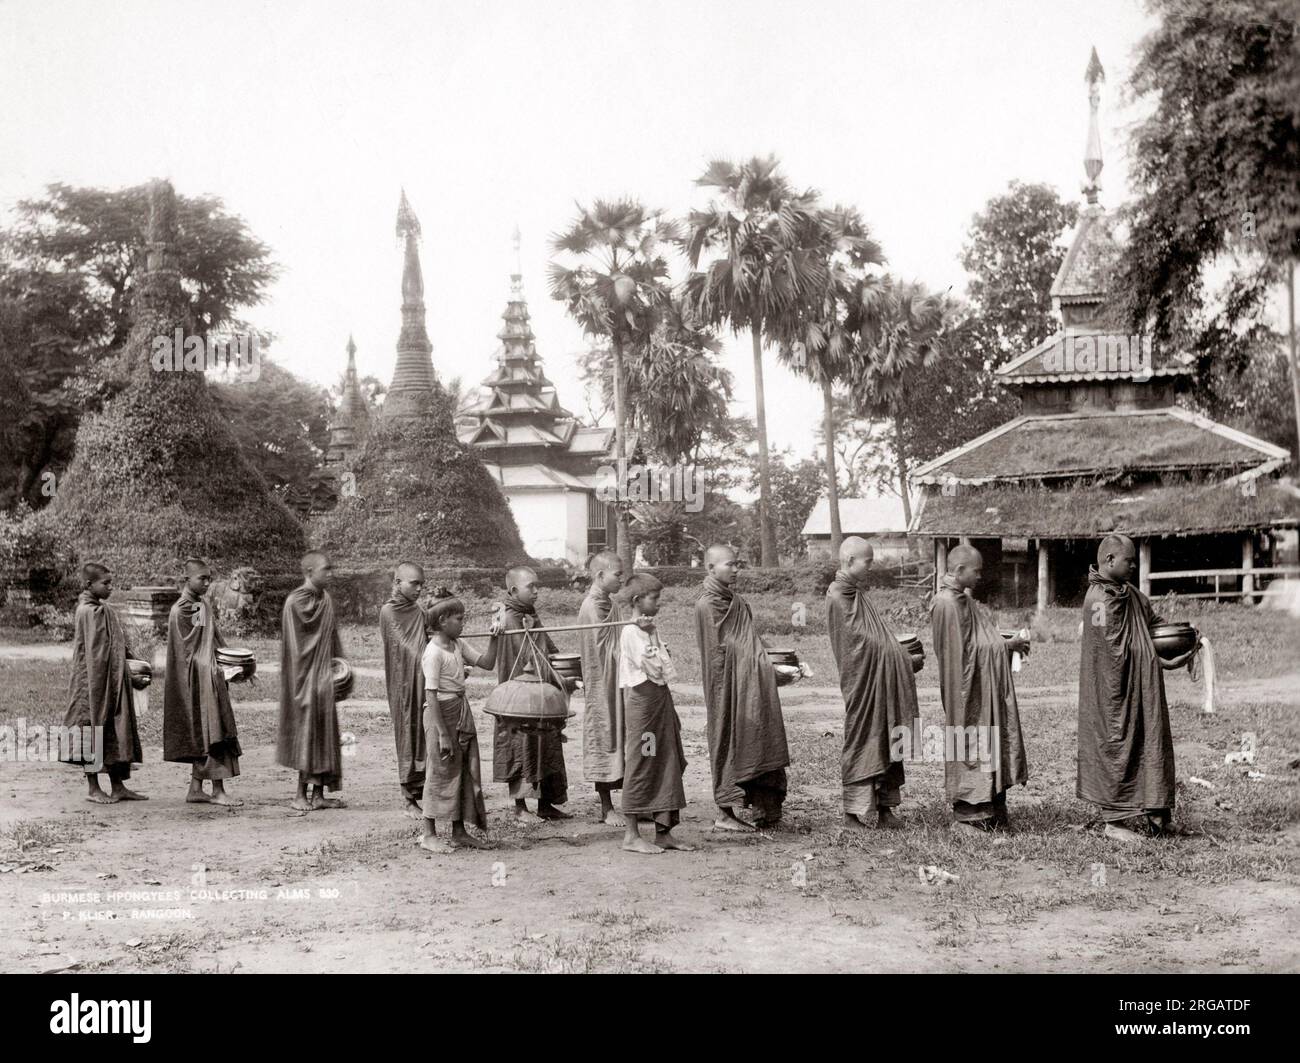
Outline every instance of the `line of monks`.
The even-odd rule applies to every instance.
[[[538,573],[523,565],[507,572],[507,592],[483,650],[462,639],[465,604],[441,588],[427,599],[422,567],[405,561],[395,568],[392,594],[379,613],[386,681],[405,815],[423,821],[422,847],[434,852],[491,845],[466,827],[487,831],[476,726],[464,689],[469,667],[495,671],[500,683],[515,679],[532,651],[555,653],[537,610]],[[580,610],[585,709],[582,728],[583,774],[599,796],[601,822],[624,828],[622,848],[645,855],[692,848],[671,834],[685,805],[683,744],[671,690],[677,669],[655,626],[662,584],[646,573],[626,577],[618,555],[603,551],[588,563],[592,582]],[[1168,830],[1174,801],[1173,753],[1162,670],[1182,666],[1192,654],[1167,662],[1156,654],[1149,628],[1160,621],[1131,581],[1136,569],[1133,542],[1122,535],[1102,541],[1085,602],[1080,674],[1077,796],[1098,806],[1107,836],[1132,843]],[[775,674],[745,599],[736,591],[737,558],[730,546],[714,545],[705,554],[705,578],[695,606],[717,831],[774,829],[781,821],[790,760]],[[957,832],[1009,830],[1006,791],[1029,778],[1010,655],[1029,651],[1027,638],[1003,638],[990,609],[971,597],[982,579],[982,558],[971,546],[952,549],[931,613],[947,730],[982,737],[966,746],[945,742],[945,788]],[[898,830],[904,765],[897,738],[915,730],[919,715],[911,656],[877,614],[866,589],[873,551],[866,541],[852,536],[842,544],[839,569],[827,591],[827,625],[846,710],[841,768],[845,828]],[[331,596],[332,565],[324,553],[310,552],[302,560],[304,582],[287,596],[282,614],[277,763],[298,773],[293,807],[305,812],[341,808],[342,752],[331,662],[343,654]],[[182,592],[169,617],[164,695],[164,760],[191,764],[187,802],[239,805],[224,784],[239,773],[240,744],[218,649],[225,644],[206,601],[212,573],[205,562],[189,559]],[[102,736],[97,762],[81,757],[91,802],[106,803],[147,799],[124,785],[141,757],[122,625],[108,605],[113,575],[102,565],[88,564],[76,612],[67,727],[98,727]],[[506,784],[519,818],[567,819],[568,784],[560,732],[523,733],[497,717],[493,737],[493,781]],[[639,834],[644,822],[654,823],[653,842]],[[100,789],[99,771],[108,773],[110,790]]]

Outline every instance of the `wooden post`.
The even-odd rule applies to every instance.
[[[1151,568],[1151,544],[1149,539],[1141,539],[1138,548],[1139,574],[1139,590],[1149,598],[1151,594],[1151,582],[1150,578]]]
[[[1050,601],[1050,546],[1048,541],[1040,538],[1038,542],[1038,555],[1037,560],[1038,574],[1037,597],[1037,613],[1044,614]]]
[[[1242,569],[1241,588],[1243,604],[1255,604],[1253,571],[1254,565],[1254,538],[1253,533],[1246,533],[1242,539]]]
[[[934,578],[935,594],[940,590],[942,577],[946,571],[947,557],[947,546],[945,540],[937,538],[933,541],[935,545],[935,574]]]

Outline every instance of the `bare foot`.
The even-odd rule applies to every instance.
[[[147,796],[130,790],[123,786],[116,787],[111,796],[120,801],[145,801],[149,799]]]
[[[624,821],[623,816],[611,808],[597,821],[601,824],[613,826],[624,826]]]
[[[886,809],[878,812],[876,829],[883,830],[898,830],[904,827],[903,821],[890,810]]]
[[[516,820],[528,822],[533,821],[538,821],[541,817],[525,807],[516,806],[512,811],[513,815]]]
[[[419,844],[421,848],[433,853],[443,855],[450,854],[455,851],[455,846],[446,840],[436,836],[422,837]]]
[[[540,818],[546,820],[563,820],[573,818],[572,814],[564,812],[552,805],[539,803],[536,815]]]
[[[407,802],[404,807],[402,813],[405,818],[419,820],[424,818],[420,805],[413,802]]]
[[[347,808],[346,803],[342,799],[322,797],[319,793],[313,796],[310,806],[312,810],[326,810]]]
[[[493,844],[488,840],[480,839],[466,832],[454,835],[454,843],[457,845],[480,850],[484,850],[494,848]]]
[[[1103,833],[1105,837],[1128,845],[1141,846],[1148,840],[1136,832],[1107,822],[1104,827]]]
[[[737,818],[734,814],[728,813],[719,816],[714,822],[713,829],[735,832],[754,832],[755,828],[749,824]]]
[[[186,799],[186,803],[211,803],[212,797],[202,790],[198,790],[190,790],[187,794]]]
[[[845,813],[842,820],[842,825],[844,829],[860,832],[866,832],[869,828],[861,820],[857,815]]]
[[[100,791],[96,793],[91,793],[86,796],[86,800],[99,804],[108,804],[117,803],[120,799],[117,797]]]
[[[687,852],[695,851],[696,847],[681,841],[672,836],[671,833],[664,832],[655,834],[655,844],[662,849]]]
[[[212,804],[230,807],[242,807],[244,803],[242,799],[238,799],[223,791],[212,795],[209,801]]]
[[[657,845],[653,844],[638,836],[636,839],[625,839],[622,844],[621,848],[625,851],[635,853],[651,855],[661,854],[664,850]]]
[[[310,800],[301,796],[296,796],[291,803],[291,807],[296,810],[306,812],[311,811],[313,806]]]
[[[950,829],[953,834],[957,834],[968,837],[982,837],[986,836],[988,832],[971,822],[963,821],[954,821],[951,825]]]

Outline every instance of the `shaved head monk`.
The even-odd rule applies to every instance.
[[[421,565],[404,560],[395,567],[392,592],[380,611],[379,624],[384,657],[386,693],[395,737],[399,786],[402,794],[404,813],[408,818],[422,819],[421,804],[424,790],[426,748],[423,721],[425,686],[422,662],[428,641],[424,613],[419,603],[425,584],[425,574]]]
[[[506,784],[515,803],[515,816],[521,818],[533,815],[527,808],[526,799],[533,798],[537,801],[536,817],[544,819],[568,819],[572,816],[555,807],[567,801],[567,775],[560,733],[527,734],[512,730],[497,716],[494,726],[493,779]],[[527,662],[528,654],[521,654],[526,636],[506,632],[542,626],[536,609],[539,587],[537,572],[529,566],[516,566],[506,573],[507,594],[502,603],[499,621],[502,630],[496,663],[499,682],[507,682]],[[547,633],[531,636],[540,651],[547,656],[557,651]]]
[[[1013,651],[1028,652],[1027,638],[1004,639],[990,610],[971,597],[982,581],[983,559],[979,552],[969,545],[959,545],[947,555],[947,568],[932,606],[932,631],[946,723],[954,741],[945,742],[945,790],[954,813],[954,830],[970,833],[1009,829],[1006,801],[1007,788],[1026,783],[1028,772],[1010,661]]]
[[[903,763],[891,757],[891,737],[896,727],[912,729],[919,712],[911,657],[875,611],[867,592],[867,582],[874,554],[868,541],[852,535],[842,542],[838,570],[827,591],[827,626],[845,705],[844,743],[841,761],[844,825],[848,829],[897,829],[903,824],[892,810],[901,803],[901,788],[905,780]]]
[[[623,696],[619,686],[618,661],[622,628],[610,627],[580,631],[585,703],[583,723],[583,768],[585,781],[594,784],[600,803],[600,821],[609,825],[621,825],[624,819],[613,807],[611,792],[622,788],[624,771],[624,715]],[[623,563],[615,551],[603,551],[593,555],[588,564],[591,584],[578,612],[578,625],[612,624],[625,618],[624,604],[615,597],[623,586],[625,574]]]
[[[313,550],[302,557],[303,584],[288,594],[282,613],[280,694],[276,763],[297,770],[297,791],[291,807],[303,811],[343,808],[345,802],[325,796],[325,790],[340,790],[342,781],[342,755],[332,672],[332,659],[343,655],[328,587],[333,583],[333,567],[327,555]]]
[[[82,590],[76,604],[68,710],[64,722],[65,727],[80,729],[75,733],[88,737],[88,741],[73,744],[65,759],[61,748],[61,759],[83,766],[88,786],[87,800],[107,804],[148,798],[125,787],[124,782],[130,777],[132,764],[143,763],[133,698],[126,661],[130,654],[124,629],[107,600],[112,592],[113,573],[102,564],[88,563],[81,569]],[[105,793],[99,785],[98,772],[108,772],[111,792]]]
[[[186,802],[235,806],[244,804],[226,792],[225,781],[238,776],[241,751],[235,719],[224,673],[216,658],[217,649],[226,645],[206,597],[212,580],[211,570],[204,560],[192,557],[185,562],[185,583],[169,614],[164,699],[164,760],[192,765]],[[204,792],[203,782],[211,782],[212,794]]]
[[[754,829],[734,814],[737,803],[755,809],[754,827],[773,827],[780,821],[787,784],[788,747],[773,667],[754,626],[751,609],[733,587],[737,577],[737,556],[732,547],[715,543],[705,553],[706,577],[694,611],[700,653],[715,804],[719,807],[714,829],[740,831]]]
[[[1108,535],[1098,546],[1096,566],[1090,569],[1084,607],[1079,689],[1077,797],[1099,807],[1106,837],[1131,845],[1168,830],[1175,799],[1174,753],[1162,669],[1181,667],[1197,650],[1167,662],[1158,656],[1149,629],[1163,620],[1152,613],[1149,599],[1130,583],[1137,570],[1134,542],[1125,535]]]

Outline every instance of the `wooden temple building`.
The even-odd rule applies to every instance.
[[[539,559],[583,566],[591,553],[613,546],[614,522],[611,508],[597,496],[601,466],[612,467],[614,429],[582,426],[561,404],[553,383],[547,378],[538,351],[523,290],[521,266],[513,273],[492,371],[466,399],[457,414],[457,438],[475,449],[509,502],[528,554]],[[518,256],[519,234],[515,231],[515,249]]]
[[[913,470],[913,484],[922,494],[911,530],[932,540],[938,574],[944,571],[947,549],[963,541],[983,552],[989,596],[1005,605],[1077,604],[1082,598],[1098,541],[1110,532],[1128,533],[1138,545],[1141,590],[1251,600],[1274,577],[1296,575],[1300,491],[1277,476],[1291,461],[1287,450],[1196,414],[1177,402],[1193,375],[1192,358],[1153,345],[1149,335],[1129,336],[1109,327],[1104,310],[1120,246],[1110,217],[1096,202],[1102,161],[1097,123],[1098,83],[1103,75],[1094,50],[1088,73],[1091,115],[1085,164],[1087,204],[1050,292],[1061,323],[1057,333],[997,369],[999,381],[1019,394],[1023,412],[1011,421]]]

